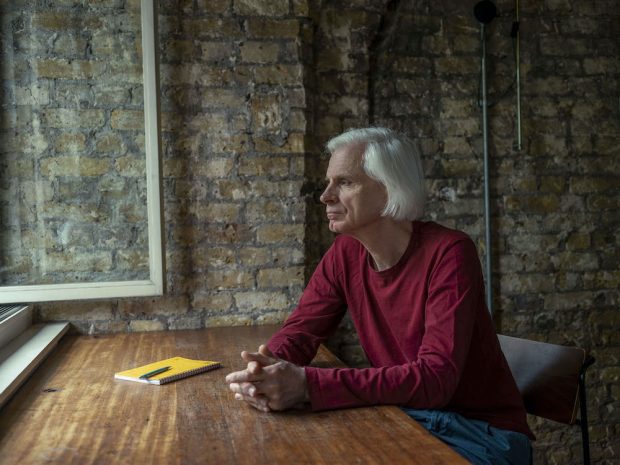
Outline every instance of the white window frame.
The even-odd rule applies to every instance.
[[[32,306],[19,304],[14,306],[0,321],[0,408],[6,403],[54,348],[69,328],[69,323],[57,323],[32,325]]]
[[[149,279],[145,280],[37,285],[0,286],[0,303],[35,302],[142,296],[162,295],[164,291],[164,267],[162,233],[160,156],[159,135],[159,100],[158,63],[156,53],[157,26],[154,8],[155,0],[141,0],[141,13],[145,131],[146,174],[148,234],[149,266]]]

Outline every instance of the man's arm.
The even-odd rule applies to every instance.
[[[287,319],[282,328],[271,337],[267,344],[268,348],[276,357],[293,363],[302,366],[308,365],[315,356],[319,346],[324,341],[336,330],[346,311],[346,300],[337,278],[336,263],[336,247],[332,246],[324,256],[312,276],[300,299],[298,306]]]
[[[319,410],[381,404],[406,405],[419,408],[440,408],[446,406],[451,400],[457,387],[467,359],[477,312],[484,311],[484,297],[481,272],[474,245],[469,241],[459,241],[447,249],[434,268],[430,280],[425,308],[425,325],[423,339],[416,360],[400,365],[361,369],[339,368],[332,369],[309,367],[304,368],[308,394],[313,410]],[[300,373],[301,367],[296,367],[295,373]]]
[[[484,295],[479,261],[472,241],[466,240],[453,243],[437,261],[429,280],[428,295],[425,305],[424,334],[416,360],[401,365],[359,369],[342,368],[330,369],[309,367],[305,368],[312,409],[317,410],[380,404],[406,405],[417,408],[444,408],[451,400],[456,390],[467,359],[477,313],[484,310]]]
[[[237,399],[244,400],[261,411],[278,410],[299,406],[309,400],[305,371],[303,366],[309,364],[314,357],[319,346],[337,327],[346,310],[345,302],[335,280],[333,252],[333,246],[324,256],[305,290],[296,309],[290,316],[280,330],[256,353],[242,352],[242,357],[248,364],[246,369],[228,375],[226,379]]]

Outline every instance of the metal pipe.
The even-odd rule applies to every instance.
[[[515,21],[513,24],[515,47],[516,89],[517,133],[516,150],[522,150],[522,139],[521,116],[521,96],[520,73],[520,34],[519,30],[520,26],[519,21],[519,0],[515,0]]]
[[[489,313],[493,314],[493,294],[492,261],[491,222],[490,198],[489,175],[488,131],[488,111],[486,80],[486,36],[485,25],[491,22],[497,15],[496,7],[491,0],[482,0],[474,6],[474,15],[480,23],[481,45],[481,95],[482,117],[483,143],[484,183],[485,236],[486,248],[485,254],[486,270],[486,302]]]
[[[486,249],[485,253],[486,277],[486,301],[489,312],[493,314],[492,263],[492,247],[491,236],[490,203],[489,170],[488,135],[488,112],[486,81],[486,44],[485,23],[480,24],[482,50],[481,53],[481,90],[482,122],[483,144],[484,195],[485,233],[485,241]]]

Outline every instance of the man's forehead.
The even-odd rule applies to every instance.
[[[362,168],[362,159],[364,151],[364,146],[360,144],[348,145],[339,147],[332,152],[329,163],[328,172],[331,170],[354,170],[356,171]]]
[[[339,146],[334,149],[331,155],[332,156],[337,153],[344,153],[350,156],[356,156],[360,157],[363,153],[366,147],[366,143],[352,143],[348,144],[344,144]]]
[[[329,160],[331,165],[332,162],[337,162],[343,164],[348,164],[358,166],[362,166],[362,160],[364,153],[365,146],[361,144],[357,144],[353,145],[344,145],[338,148],[332,152]]]

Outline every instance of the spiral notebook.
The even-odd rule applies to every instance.
[[[175,357],[163,360],[131,369],[115,373],[114,377],[118,379],[157,385],[163,384],[222,367],[219,362],[211,361],[193,360],[181,357]]]

